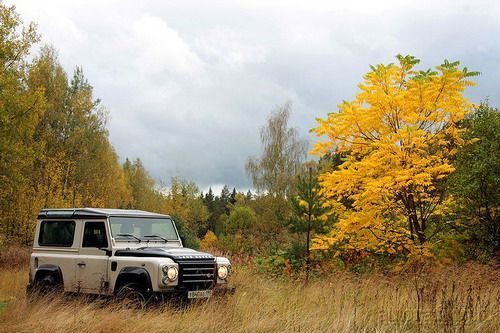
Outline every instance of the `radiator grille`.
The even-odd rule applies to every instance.
[[[203,260],[197,259],[191,260],[179,260],[178,262],[180,271],[179,278],[179,286],[184,289],[191,290],[204,290],[213,288],[216,282],[216,264],[214,259]]]

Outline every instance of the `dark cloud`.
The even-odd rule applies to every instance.
[[[154,1],[145,3],[134,1],[57,1],[45,2],[20,0],[16,5],[24,20],[37,22],[44,41],[52,44],[59,50],[60,60],[69,73],[80,64],[110,113],[110,138],[120,157],[140,157],[156,179],[166,183],[173,176],[180,176],[198,183],[203,188],[225,184],[242,189],[252,187],[243,169],[247,157],[259,153],[259,131],[272,107],[291,99],[295,107],[290,122],[309,140],[315,140],[308,130],[315,126],[315,119],[335,110],[338,102],[354,98],[360,80],[370,64],[392,62],[396,53],[413,54],[422,59],[422,67],[434,66],[444,59],[459,59],[471,69],[481,71],[477,86],[466,93],[475,103],[489,96],[492,105],[500,105],[500,90],[497,80],[500,74],[500,5],[490,1],[444,1],[437,4],[430,2],[383,1],[319,2],[270,1],[216,2]]]

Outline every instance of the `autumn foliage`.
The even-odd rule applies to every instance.
[[[469,78],[478,74],[459,67],[459,63],[446,61],[435,70],[419,71],[414,68],[420,61],[411,56],[397,56],[398,63],[394,64],[373,66],[365,76],[355,100],[341,103],[338,112],[329,114],[326,119],[319,119],[315,134],[325,139],[314,146],[313,153],[321,156],[328,153],[340,154],[343,158],[342,163],[334,170],[320,175],[323,194],[328,198],[330,207],[340,212],[340,220],[329,235],[317,238],[315,248],[324,249],[333,246],[340,249],[350,249],[389,254],[402,253],[421,256],[430,256],[433,237],[440,229],[438,215],[445,213],[446,205],[443,182],[454,169],[451,159],[463,142],[459,124],[472,109],[472,105],[463,95],[465,88],[474,84]]]

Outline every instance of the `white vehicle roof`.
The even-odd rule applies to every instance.
[[[113,216],[128,217],[170,218],[170,216],[156,213],[139,210],[116,209],[98,208],[64,208],[62,209],[42,209],[38,215],[38,219],[48,219],[52,218],[63,219],[90,218],[105,218]]]

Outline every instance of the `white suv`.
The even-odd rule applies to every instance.
[[[231,266],[228,259],[182,247],[183,242],[177,231],[174,221],[169,216],[136,210],[76,208],[74,209],[45,209],[39,212],[30,264],[28,292],[37,291],[58,291],[113,296],[119,297],[143,304],[151,300],[163,300],[165,296],[175,294],[191,299],[196,298],[209,298],[215,292],[234,292],[234,288],[228,285],[228,278],[231,272]]]

